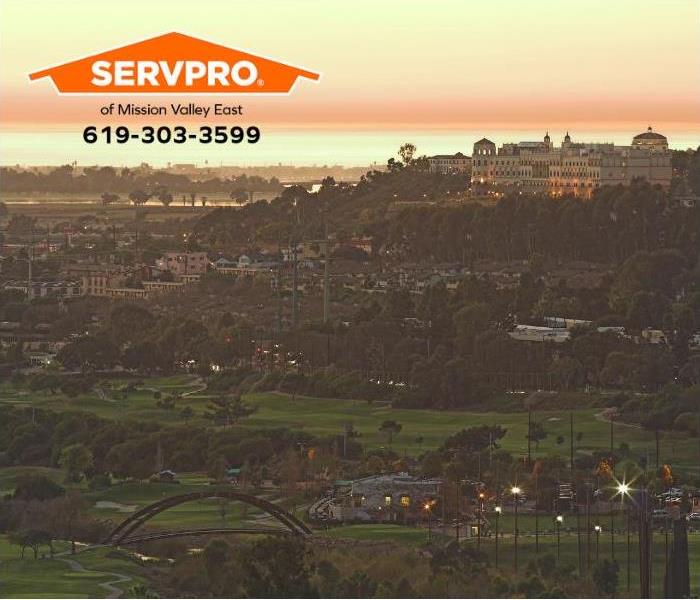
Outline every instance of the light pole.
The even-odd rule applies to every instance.
[[[557,542],[557,562],[560,558],[560,535],[561,525],[565,518],[561,515],[557,515],[555,519],[556,524]]]
[[[614,563],[615,559],[615,555],[614,526],[614,513],[615,507],[613,502],[610,507],[610,517],[611,539],[611,559]]]
[[[510,489],[513,496],[514,504],[514,569],[517,574],[518,570],[518,537],[519,533],[518,528],[518,503],[519,496],[521,492],[521,488],[517,486],[514,486]]]
[[[432,530],[431,509],[431,504],[430,502],[426,502],[424,506],[425,511],[426,510],[428,518],[428,543],[431,543]]]
[[[494,508],[496,514],[495,523],[495,566],[498,567],[499,553],[498,555],[499,533],[499,528],[500,516],[503,508],[499,505]]]
[[[627,543],[627,591],[629,592],[631,588],[631,548],[630,525],[630,518],[629,509],[626,508],[624,503],[625,497],[629,495],[630,490],[630,486],[623,481],[617,485],[617,492],[621,498],[621,504],[625,510],[627,533],[626,531]]]
[[[480,549],[481,545],[482,530],[483,512],[483,504],[485,496],[484,492],[479,492],[478,496],[479,502],[478,520],[477,524],[478,528],[477,533],[477,548]]]
[[[599,560],[599,537],[602,530],[601,526],[600,525],[596,525],[595,524],[594,529],[596,536],[596,562],[600,561]]]

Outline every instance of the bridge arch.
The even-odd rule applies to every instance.
[[[177,495],[168,497],[153,503],[133,513],[116,527],[105,540],[106,544],[116,545],[141,541],[145,541],[148,536],[132,537],[132,534],[146,522],[158,514],[175,506],[192,501],[210,498],[224,498],[244,503],[259,508],[287,527],[287,531],[268,528],[236,529],[202,529],[159,533],[160,537],[174,537],[184,535],[188,535],[212,533],[247,533],[270,534],[290,533],[294,535],[306,535],[311,534],[311,530],[299,519],[278,505],[258,497],[233,490],[214,489],[210,490]]]

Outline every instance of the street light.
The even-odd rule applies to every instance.
[[[499,505],[494,508],[496,514],[495,543],[495,566],[498,567],[498,554],[499,532],[499,528],[500,516],[503,508]]]
[[[621,503],[625,511],[627,533],[626,531],[627,543],[627,587],[628,593],[631,588],[631,551],[630,516],[629,509],[625,507],[624,502],[625,497],[630,495],[631,487],[624,481],[622,482],[618,482],[617,489],[617,493],[621,498]]]
[[[482,526],[483,516],[483,504],[485,496],[485,492],[479,492],[478,496],[479,500],[478,522],[477,523],[478,528],[477,533],[477,548],[480,549],[481,545]]]
[[[600,561],[599,560],[599,537],[602,530],[602,527],[599,525],[594,525],[594,530],[596,534],[596,562]]]
[[[431,541],[432,530],[431,511],[431,504],[430,502],[426,502],[423,507],[426,511],[428,516],[428,543],[432,542]]]
[[[510,489],[514,499],[514,569],[517,574],[518,571],[518,503],[518,497],[521,492],[521,488],[515,485]]]
[[[564,517],[561,515],[557,515],[555,519],[556,523],[557,539],[557,559],[559,562],[560,556],[560,533],[561,525],[564,521]]]

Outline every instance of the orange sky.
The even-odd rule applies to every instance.
[[[430,3],[356,0],[344,4],[311,0],[259,0],[255,3],[221,2],[213,0],[154,2],[128,0],[105,2],[34,0],[4,0],[0,17],[0,82],[4,99],[0,106],[0,127],[7,131],[26,131],[99,122],[99,106],[111,99],[59,97],[48,79],[29,83],[29,72],[174,29],[322,72],[321,82],[300,81],[290,97],[262,98],[193,98],[194,102],[243,104],[250,122],[340,130],[363,127],[425,130],[451,128],[517,128],[642,129],[651,123],[658,129],[700,131],[700,4],[695,0],[490,0],[434,0]],[[140,103],[168,103],[168,98],[144,97],[131,99]]]

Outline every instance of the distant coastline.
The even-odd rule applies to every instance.
[[[546,127],[545,123],[539,129],[494,129],[490,127],[433,131],[418,130],[362,131],[277,130],[266,126],[260,143],[243,148],[233,148],[229,146],[210,146],[206,148],[169,144],[161,146],[134,144],[87,145],[83,142],[81,130],[69,131],[27,132],[8,130],[0,132],[0,166],[23,165],[61,165],[75,162],[80,165],[136,166],[145,162],[156,168],[178,163],[194,164],[199,167],[236,166],[250,173],[253,167],[290,165],[296,167],[325,167],[337,165],[347,168],[368,168],[385,164],[388,157],[393,156],[401,144],[408,141],[415,144],[419,155],[446,154],[460,152],[470,155],[473,143],[485,135],[498,144],[515,140],[540,139]],[[640,130],[646,127],[648,123],[641,123],[634,129],[604,131],[572,128],[578,138],[593,142],[612,142],[623,145]],[[679,130],[664,126],[663,130],[668,137],[670,146],[677,151],[700,146],[700,132]],[[553,138],[563,137],[564,132],[548,129]]]

